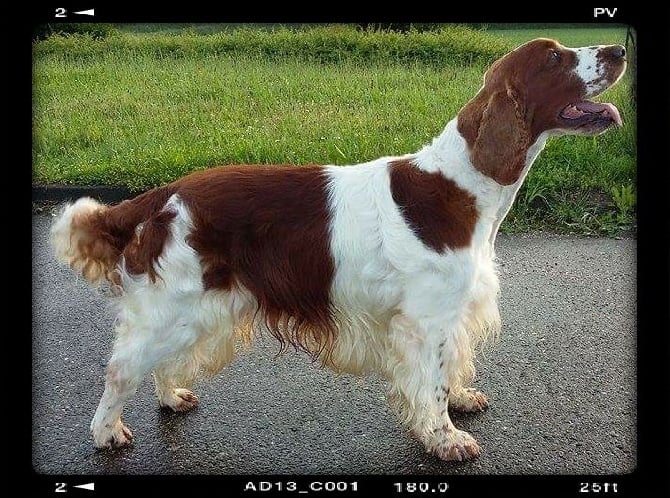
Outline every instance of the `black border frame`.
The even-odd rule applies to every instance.
[[[579,496],[580,483],[619,483],[615,496],[665,496],[670,490],[670,414],[668,407],[670,388],[670,337],[668,285],[670,281],[668,237],[670,233],[670,209],[667,204],[670,162],[667,143],[670,109],[668,68],[670,47],[670,18],[668,7],[619,6],[614,20],[598,18],[595,22],[625,24],[634,27],[637,35],[638,159],[638,286],[637,336],[638,340],[638,426],[637,469],[629,475],[506,475],[382,476],[369,475],[325,476],[224,476],[42,475],[33,470],[30,442],[32,438],[30,399],[19,405],[16,419],[28,426],[12,433],[20,437],[17,444],[6,448],[17,454],[13,462],[19,472],[7,475],[13,483],[29,487],[35,496],[54,495],[54,482],[67,482],[69,486],[95,481],[96,489],[90,496],[113,495],[129,491],[167,494],[204,493],[225,496],[249,496],[257,493],[244,490],[248,482],[296,482],[298,489],[307,489],[311,481],[358,481],[358,497],[370,494],[398,495],[392,483],[421,482],[450,484],[446,496],[536,496],[547,493],[557,496]],[[20,123],[12,131],[20,141],[32,135],[32,70],[31,35],[35,25],[54,22],[55,7],[63,6],[71,12],[95,8],[95,18],[67,17],[66,22],[379,22],[590,23],[594,23],[593,9],[602,4],[582,4],[577,7],[549,4],[529,10],[527,6],[508,2],[464,8],[445,5],[436,13],[434,7],[413,5],[414,10],[367,13],[339,4],[326,15],[307,11],[289,12],[283,4],[260,8],[253,15],[231,11],[230,5],[189,5],[178,7],[73,5],[62,3],[34,8],[32,13],[20,13],[13,8],[22,43],[13,53],[18,59],[10,73],[20,70],[17,93],[27,106],[12,117]],[[21,336],[21,358],[31,355],[30,335]],[[33,379],[27,360],[19,370],[21,379]],[[30,143],[14,156],[32,161]],[[17,233],[31,225],[18,221]],[[296,495],[288,492],[262,492],[263,497],[269,494]],[[31,385],[21,391],[23,397],[32,392]],[[402,493],[419,497],[423,493]],[[6,355],[14,349],[6,346]],[[17,171],[32,171],[21,167]]]

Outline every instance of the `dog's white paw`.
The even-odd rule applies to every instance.
[[[160,405],[171,409],[176,412],[185,412],[196,408],[199,404],[199,399],[194,393],[189,390],[182,388],[175,388],[167,396],[160,400]]]
[[[433,441],[427,446],[427,450],[442,460],[453,461],[463,461],[473,459],[479,457],[481,452],[478,444],[474,438],[467,432],[452,428],[444,427],[437,430]]]
[[[119,418],[115,424],[107,424],[99,426],[91,426],[91,432],[93,436],[95,446],[98,448],[116,448],[128,445],[131,443],[133,437],[132,433],[128,427],[124,425]]]
[[[448,403],[450,408],[456,411],[469,413],[485,411],[489,406],[489,401],[486,395],[479,391],[473,388],[465,388],[453,394],[450,394]]]

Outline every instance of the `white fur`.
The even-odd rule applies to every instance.
[[[572,49],[577,54],[577,65],[574,70],[575,75],[583,80],[586,85],[586,93],[585,98],[590,98],[597,95],[613,84],[615,84],[618,79],[614,81],[610,81],[605,78],[606,72],[604,61],[598,58],[598,52],[607,46],[600,45],[598,46],[583,47]],[[619,77],[623,76],[623,71]]]
[[[509,201],[504,187],[480,173],[471,165],[466,142],[457,131],[456,120],[452,120],[438,138],[415,155],[405,156],[427,172],[439,171],[476,197],[479,217],[471,247],[439,253],[425,246],[411,230],[391,196],[388,165],[390,158],[384,158],[352,168],[330,167],[331,247],[337,268],[332,295],[338,309],[346,310],[357,329],[339,334],[335,357],[341,369],[357,372],[373,369],[385,374],[391,381],[389,399],[403,421],[408,424],[430,449],[437,450],[442,444],[434,431],[449,422],[442,387],[457,395],[470,381],[474,373],[473,352],[475,345],[498,331],[500,322],[497,305],[498,281],[494,265],[491,233],[504,203]]]

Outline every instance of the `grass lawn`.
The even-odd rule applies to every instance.
[[[419,55],[425,45],[426,61],[400,60],[403,38],[354,39],[362,48],[348,59],[352,37],[340,46],[337,64],[298,56],[263,57],[256,53],[225,53],[216,49],[216,34],[141,35],[122,33],[101,41],[69,39],[58,43],[40,42],[34,48],[34,111],[33,174],[35,183],[124,185],[141,190],[173,180],[190,171],[221,164],[239,163],[352,164],[385,155],[396,155],[416,151],[433,138],[479,89],[487,55],[468,63],[461,58],[434,60],[431,50],[441,50],[440,39],[427,35],[410,39]],[[614,102],[620,109],[626,125],[597,138],[569,137],[551,140],[533,168],[502,230],[515,231],[538,228],[586,233],[613,233],[634,223],[635,187],[635,113],[630,101],[630,77],[599,99]],[[490,30],[480,41],[488,55],[538,36],[556,37],[566,45],[621,43],[625,40],[625,28],[565,30],[548,30]],[[328,37],[321,33],[300,49],[319,51]],[[388,56],[378,57],[381,49],[368,47],[389,45]],[[283,32],[283,42],[292,48],[290,34]],[[81,43],[80,51],[66,49],[74,43]],[[449,40],[462,52],[461,40]],[[374,53],[374,60],[366,61],[367,53]]]
[[[494,34],[515,45],[519,45],[531,39],[538,37],[544,37],[556,39],[565,46],[574,47],[607,44],[619,44],[624,45],[626,40],[626,27],[602,27],[602,24],[583,24],[576,28],[567,28],[563,27],[534,29],[530,28],[491,29],[487,32]]]
[[[414,152],[442,130],[448,119],[478,90],[480,71],[470,67],[447,75],[442,70],[385,65],[377,68],[345,63],[328,67],[294,61],[274,62],[227,57],[213,59],[145,60],[138,58],[130,63],[103,59],[79,68],[64,60],[45,67],[35,85],[52,97],[39,105],[35,142],[36,180],[46,182],[121,184],[142,189],[172,180],[191,170],[226,163],[350,164],[383,156]]]

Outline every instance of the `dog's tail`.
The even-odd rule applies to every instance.
[[[136,227],[162,208],[172,193],[174,189],[169,185],[151,190],[131,200],[124,201],[114,206],[102,204],[89,197],[80,198],[76,202],[66,204],[60,211],[51,227],[51,242],[58,260],[68,263],[73,270],[82,274],[85,279],[94,284],[105,278],[111,282],[115,282],[113,273],[124,249],[135,235]]]

